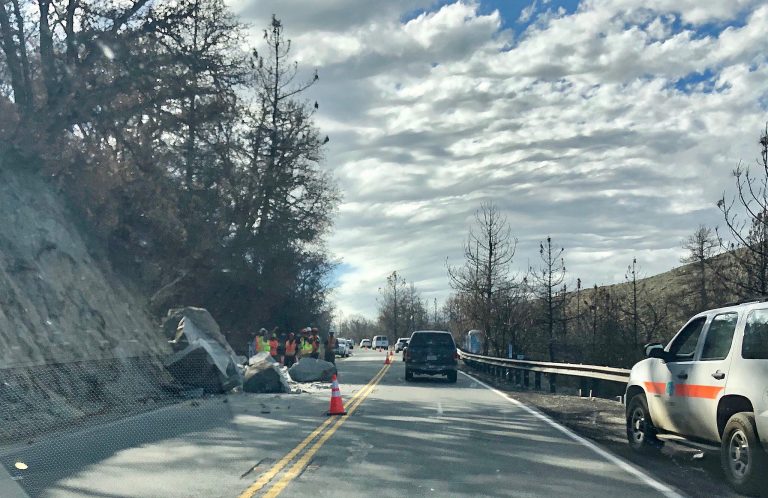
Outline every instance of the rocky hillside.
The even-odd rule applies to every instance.
[[[143,299],[132,294],[105,262],[94,255],[63,201],[45,181],[12,165],[2,163],[0,157],[0,211],[3,215],[0,230],[0,421],[0,439],[16,439],[96,414],[108,412],[118,405],[123,412],[148,401],[166,398],[168,378],[161,367],[160,358],[170,351],[167,342],[147,311]]]
[[[167,346],[155,327],[143,304],[133,296],[107,266],[90,254],[83,238],[64,207],[62,202],[43,181],[31,174],[17,173],[0,164],[0,210],[3,214],[0,230],[0,365],[5,367],[89,359],[100,359],[160,353],[166,351]]]

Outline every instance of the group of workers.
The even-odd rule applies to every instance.
[[[296,334],[292,332],[285,334],[278,334],[277,327],[269,333],[265,328],[261,328],[258,334],[249,343],[249,357],[262,352],[269,353],[275,361],[289,368],[301,358],[307,357],[319,359],[320,355],[321,343],[324,347],[324,360],[335,363],[335,350],[336,342],[333,332],[330,332],[327,339],[321,342],[318,328],[308,327],[302,329]]]

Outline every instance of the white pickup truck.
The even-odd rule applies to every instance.
[[[765,451],[768,446],[768,302],[755,301],[698,313],[665,346],[659,343],[646,345],[646,358],[632,368],[626,392],[626,413],[627,435],[630,446],[637,451],[644,452],[660,448],[665,440],[675,440],[681,443],[719,451],[723,470],[730,484],[740,493],[757,494],[768,485],[768,457]]]

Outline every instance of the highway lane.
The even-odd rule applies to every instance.
[[[615,496],[618,492],[624,497],[664,496],[663,490],[654,489],[620,466],[623,461],[610,461],[586,441],[575,439],[543,420],[535,413],[514,403],[465,376],[460,376],[457,384],[449,384],[440,378],[418,378],[414,383],[405,383],[402,363],[397,361],[387,372],[381,381],[356,412],[312,458],[309,470],[290,482],[283,491],[285,496],[508,496]],[[674,492],[667,488],[667,496],[674,496]]]
[[[262,472],[286,453],[326,420],[330,394],[329,389],[315,394],[239,394],[189,401],[117,422],[40,439],[34,444],[0,449],[0,464],[9,473],[22,478],[14,483],[0,472],[0,491],[9,490],[13,484],[20,484],[28,496],[55,497],[92,496],[119,497],[236,497]],[[342,373],[342,394],[348,399],[364,386],[380,368],[379,361],[356,361],[344,366]],[[12,469],[16,461],[29,465],[23,473]]]
[[[29,465],[19,482],[30,496],[152,496],[256,496],[295,495],[332,496],[613,496],[620,492],[624,497],[662,496],[662,492],[526,410],[462,375],[456,385],[428,378],[405,384],[399,354],[392,366],[383,370],[384,353],[355,351],[356,356],[339,362],[341,389],[350,417],[333,417],[329,423],[324,415],[331,393],[291,395],[231,395],[185,403],[112,424],[42,440],[28,447],[0,450],[0,463],[9,471],[17,460]],[[298,446],[295,457],[281,466],[277,465]]]

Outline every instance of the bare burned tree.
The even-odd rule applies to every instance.
[[[380,294],[379,303],[379,323],[386,334],[391,333],[393,337],[397,338],[406,329],[407,323],[406,297],[408,293],[407,282],[397,271],[393,271],[387,278],[387,283],[385,287],[379,289]]]
[[[631,299],[630,314],[632,325],[632,342],[635,347],[638,343],[638,327],[639,323],[638,306],[638,300],[637,259],[633,258],[631,265],[628,266],[625,276],[625,280],[631,285]]]
[[[693,265],[693,281],[698,291],[698,301],[697,306],[698,310],[703,310],[708,308],[710,303],[708,269],[708,262],[717,252],[719,245],[717,238],[711,229],[703,225],[700,225],[695,231],[683,241],[682,247],[688,251],[686,256],[680,259],[681,263]]]
[[[542,302],[543,306],[542,320],[547,332],[548,343],[547,347],[550,361],[555,361],[555,327],[559,319],[560,300],[557,299],[558,288],[564,283],[566,270],[563,257],[564,248],[553,249],[551,237],[547,237],[546,243],[540,242],[540,250],[541,266],[537,268],[530,267],[529,271],[534,292]]]
[[[464,249],[464,264],[457,267],[447,266],[451,287],[465,298],[470,307],[470,315],[483,329],[488,339],[485,343],[486,350],[489,342],[499,342],[498,332],[493,325],[498,322],[499,309],[497,297],[515,287],[510,268],[515,254],[517,239],[512,236],[507,220],[493,203],[483,203],[475,214],[475,226],[471,228]]]
[[[732,241],[726,241],[718,235],[721,247],[730,252],[733,262],[726,271],[719,273],[729,283],[734,293],[740,297],[752,297],[768,295],[768,124],[760,137],[759,143],[761,148],[760,158],[756,161],[758,174],[754,174],[750,168],[739,165],[733,172],[736,181],[737,195],[728,203],[724,194],[717,204],[723,214],[726,225]]]

